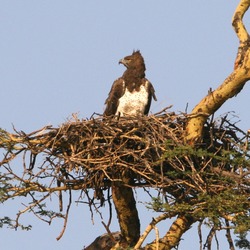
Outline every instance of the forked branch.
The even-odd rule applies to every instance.
[[[203,98],[195,107],[192,111],[186,128],[186,140],[189,144],[193,145],[196,141],[200,141],[202,138],[202,134],[204,125],[208,117],[213,114],[230,98],[234,97],[241,91],[245,84],[250,78],[250,64],[249,55],[250,57],[249,35],[244,25],[242,20],[246,11],[248,10],[250,4],[250,0],[241,0],[235,11],[233,18],[232,24],[237,35],[239,39],[240,44],[238,49],[238,53],[235,61],[235,65],[234,70],[217,89],[213,91],[209,91],[208,95]]]
[[[249,35],[244,25],[242,20],[244,16],[244,15],[248,9],[250,4],[250,1],[248,0],[241,0],[239,4],[236,9],[232,20],[232,24],[235,31],[237,35],[240,42],[241,43],[243,43],[249,40]]]

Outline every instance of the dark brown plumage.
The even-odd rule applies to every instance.
[[[149,111],[151,103],[152,97],[156,100],[155,91],[152,84],[145,78],[145,71],[146,69],[143,57],[139,51],[134,51],[131,56],[127,56],[118,62],[122,64],[127,68],[122,77],[118,78],[113,84],[108,97],[105,102],[106,108],[104,112],[104,116],[118,115],[123,116],[129,115],[133,116],[142,115],[147,115]]]

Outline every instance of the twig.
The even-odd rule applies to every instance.
[[[216,231],[215,227],[212,227],[211,230],[210,230],[206,240],[206,244],[205,242],[203,249],[208,248],[206,249],[211,250],[212,242],[212,240],[216,232]]]
[[[16,222],[14,227],[17,228],[19,224],[19,219],[21,215],[30,210],[32,210],[32,208],[39,204],[51,195],[50,194],[49,192],[48,194],[44,196],[44,197],[39,200],[37,200],[30,205],[28,206],[26,206],[26,208],[22,210],[17,213]]]
[[[202,230],[201,229],[202,225],[202,221],[200,221],[198,225],[198,233],[200,246],[200,250],[202,250]]]
[[[69,200],[66,212],[64,219],[64,223],[63,228],[61,232],[57,238],[55,239],[60,240],[64,233],[65,232],[68,220],[68,217],[72,201],[72,194],[70,189],[69,191]]]
[[[235,250],[231,234],[230,228],[229,221],[225,219],[225,223],[227,227],[226,232],[226,237],[228,241],[229,245],[229,249],[231,250]]]
[[[140,249],[141,246],[148,235],[152,229],[154,229],[156,224],[163,220],[164,220],[170,217],[171,216],[167,213],[164,213],[162,214],[156,218],[153,218],[151,222],[147,227],[144,232],[141,236],[139,240],[134,247],[134,249]]]
[[[155,240],[156,244],[156,250],[159,250],[159,231],[157,227],[156,226],[152,227],[154,228],[156,236]]]

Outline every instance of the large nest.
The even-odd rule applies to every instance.
[[[185,127],[188,117],[184,114],[167,113],[167,109],[154,115],[141,117],[117,117],[106,119],[100,116],[94,117],[88,120],[79,120],[76,116],[57,128],[49,127],[27,134],[20,132],[13,134],[2,132],[2,146],[8,150],[2,163],[10,173],[14,174],[8,164],[15,156],[23,152],[24,177],[31,182],[52,178],[50,184],[45,187],[53,187],[56,183],[66,188],[86,190],[90,188],[101,191],[109,187],[113,181],[122,182],[124,176],[129,177],[130,181],[126,185],[141,187],[148,186],[167,190],[175,194],[181,190],[193,195],[197,192],[204,191],[208,189],[213,192],[224,189],[225,185],[241,186],[245,190],[249,185],[249,178],[243,178],[244,170],[248,169],[248,136],[239,129],[225,117],[207,124],[204,129],[204,140],[194,147],[189,146],[184,140]],[[36,190],[46,188],[39,184]],[[223,177],[223,182],[217,181]],[[240,157],[241,161],[234,160]],[[41,163],[37,163],[38,158]]]

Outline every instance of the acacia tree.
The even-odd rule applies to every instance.
[[[239,237],[237,243],[239,247],[250,248],[246,235],[250,227],[249,211],[250,207],[249,196],[250,185],[249,136],[232,122],[228,116],[217,119],[210,118],[228,99],[237,95],[250,78],[250,39],[242,20],[250,5],[250,0],[241,0],[233,16],[233,26],[240,43],[233,71],[217,89],[208,93],[189,114],[176,114],[167,108],[151,116],[138,118],[103,119],[100,115],[87,120],[80,120],[76,117],[57,128],[46,127],[28,134],[16,130],[14,134],[1,130],[0,143],[5,156],[1,161],[0,198],[2,203],[16,197],[25,196],[30,198],[30,202],[24,210],[18,212],[17,217],[13,220],[7,217],[1,218],[0,225],[7,224],[16,228],[20,226],[19,219],[22,214],[29,211],[33,213],[39,218],[50,223],[56,217],[63,218],[65,222],[61,234],[57,237],[60,239],[66,227],[74,190],[81,190],[91,211],[96,210],[100,211],[106,202],[110,209],[110,220],[103,224],[108,232],[104,237],[99,237],[86,249],[125,249],[129,247],[133,249],[170,249],[177,247],[183,234],[195,223],[206,223],[211,229],[204,244],[207,249],[211,249],[211,242],[217,230],[225,230],[230,249],[235,249],[231,234],[233,232]],[[133,188],[142,188],[149,193],[153,190],[157,190],[159,194],[148,206],[152,209],[161,213],[158,217],[154,218],[144,232],[140,232],[140,224]],[[173,223],[162,238],[156,237],[155,241],[142,246],[151,229],[157,230],[157,222],[175,218]],[[114,202],[121,231],[113,234],[109,228],[112,217],[112,201]],[[52,211],[47,209],[45,201],[53,195],[58,196],[59,211]],[[13,160],[22,154],[22,174],[14,168]],[[63,195],[67,191],[69,195],[67,207],[63,206]]]

